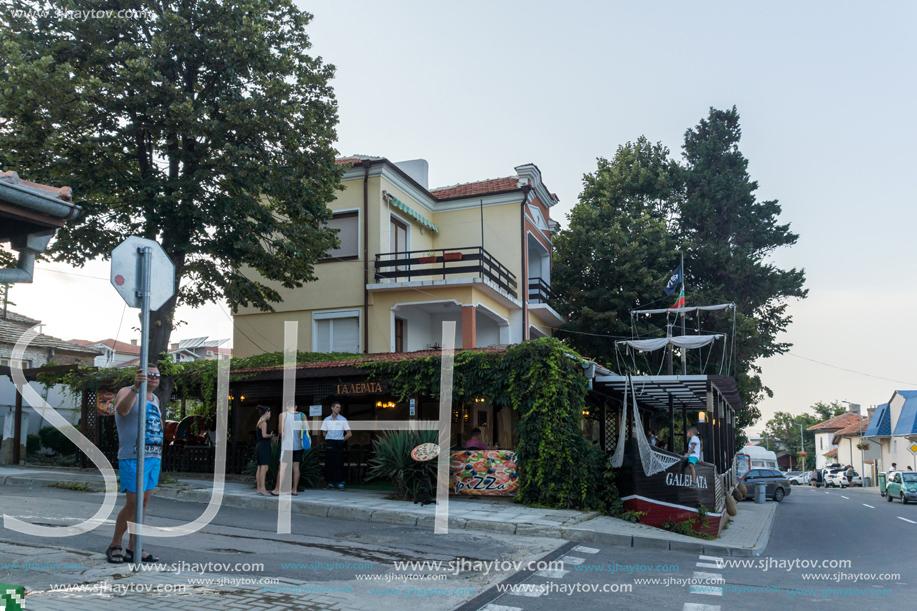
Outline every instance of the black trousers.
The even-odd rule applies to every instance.
[[[325,439],[326,452],[325,453],[325,478],[328,483],[336,485],[344,482],[343,447],[343,440],[331,440]]]

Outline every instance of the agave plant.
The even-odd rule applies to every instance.
[[[368,479],[390,480],[394,483],[396,496],[403,500],[417,500],[421,497],[423,489],[423,465],[410,457],[413,448],[423,443],[437,443],[439,434],[433,430],[417,432],[403,431],[394,432],[374,441],[374,455],[369,462],[371,467]],[[431,492],[436,490],[436,469],[429,469]]]

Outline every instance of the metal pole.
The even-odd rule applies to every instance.
[[[682,289],[682,294],[685,294],[685,303],[681,306],[686,308],[685,278],[684,257],[681,251]],[[682,374],[687,376],[687,349],[682,347]],[[682,336],[686,336],[686,313],[682,311]]]
[[[135,521],[136,525],[134,557],[137,564],[142,564],[143,555],[142,540],[142,531],[145,490],[144,486],[145,480],[144,475],[146,410],[147,398],[147,382],[143,381],[141,385],[140,394],[138,398],[136,488],[136,502]],[[141,299],[141,336],[140,371],[148,373],[148,351],[150,304],[152,260],[152,249],[148,247],[139,248],[141,270],[139,295]]]

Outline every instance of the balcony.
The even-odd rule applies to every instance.
[[[528,299],[529,303],[542,303],[547,304],[549,300],[554,296],[548,284],[541,278],[528,278]]]
[[[516,278],[514,274],[482,247],[459,247],[459,248],[425,250],[376,254],[375,267],[375,278],[378,283],[397,283],[427,280],[444,280],[456,278],[478,278],[488,281],[513,299],[518,299]]]

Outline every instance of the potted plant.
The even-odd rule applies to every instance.
[[[448,252],[444,254],[444,261],[457,261],[462,260],[463,253],[459,252]]]
[[[423,255],[418,258],[419,263],[423,264],[430,263],[435,263],[437,258],[437,257],[434,251],[426,251]]]

